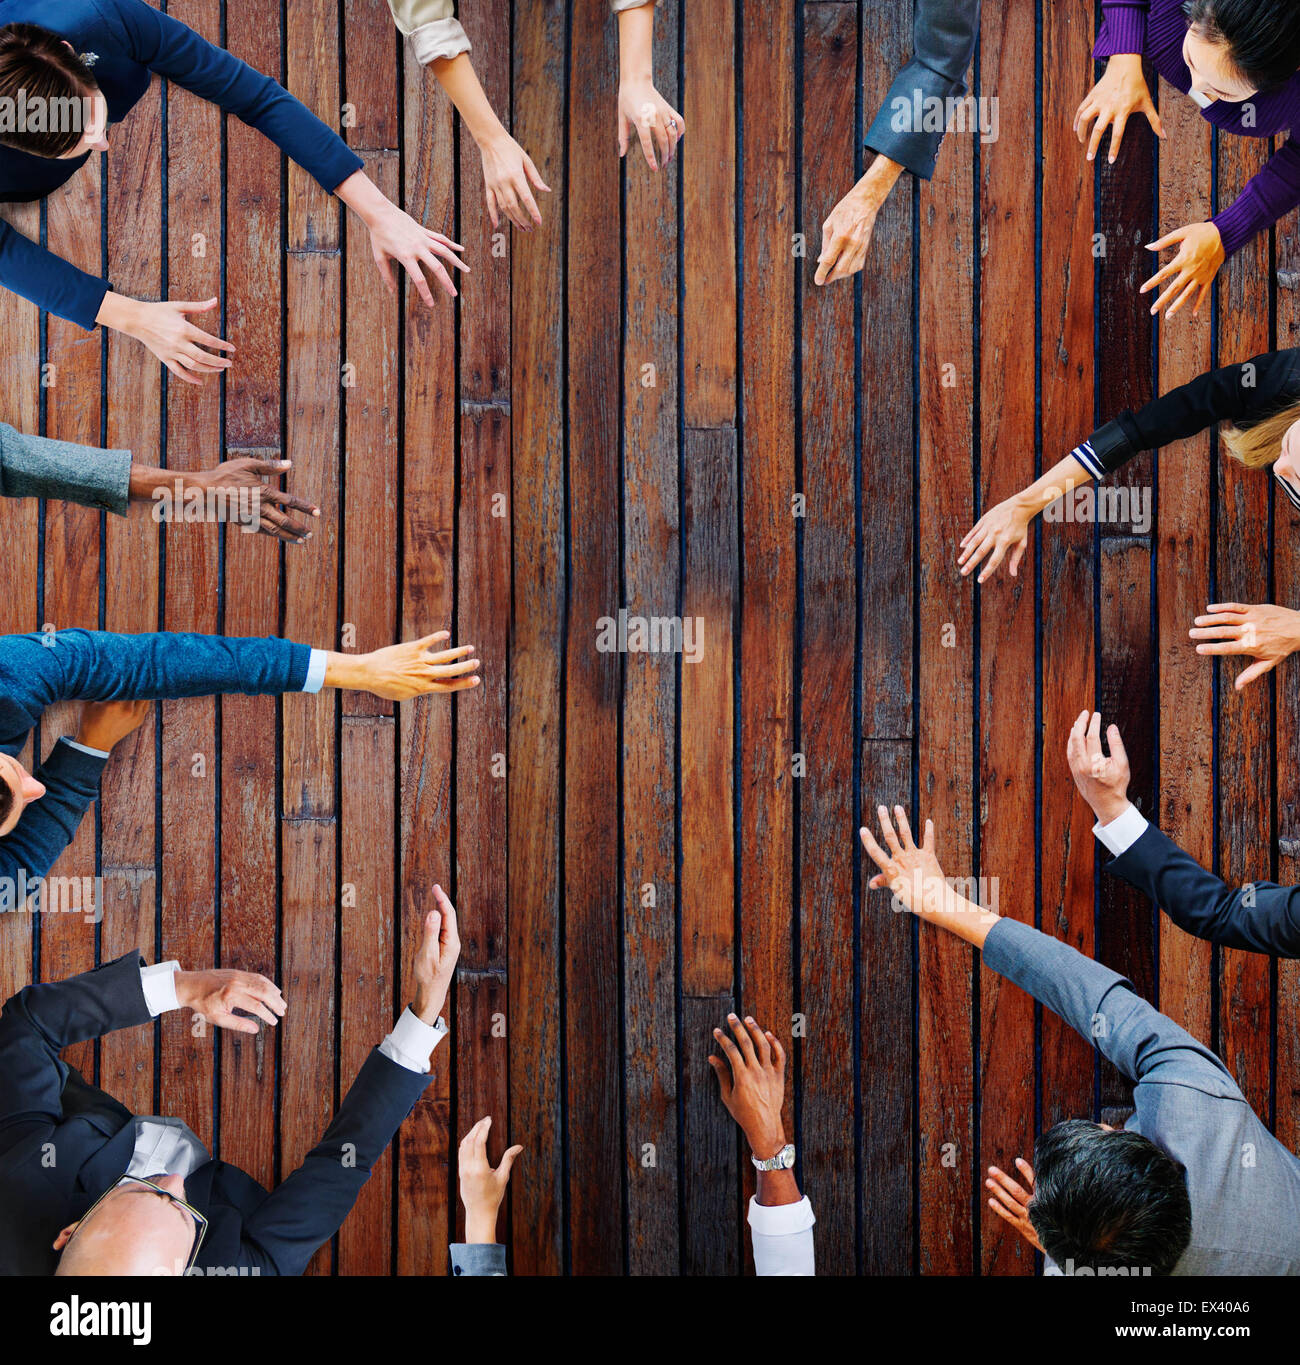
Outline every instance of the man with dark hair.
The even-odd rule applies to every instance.
[[[13,910],[28,897],[26,888],[43,879],[68,843],[95,797],[111,744],[143,720],[144,711],[123,732],[119,719],[107,724],[100,713],[88,706],[77,739],[60,738],[44,763],[29,773],[16,758],[44,710],[62,700],[145,703],[155,700],[228,694],[267,695],[332,688],[367,691],[392,701],[434,692],[452,692],[479,685],[473,646],[437,650],[449,638],[445,632],[359,655],[332,653],[282,639],[244,639],[176,633],[125,635],[79,630],[0,637],[0,851],[0,910]],[[94,730],[86,730],[86,715],[96,718]]]
[[[1045,1132],[1036,1149],[1036,1187],[997,1211],[1019,1226],[1049,1257],[1048,1273],[1072,1275],[1300,1275],[1300,1160],[1277,1141],[1252,1110],[1223,1061],[1139,996],[1124,978],[1032,926],[988,911],[958,895],[938,864],[931,821],[918,848],[902,807],[893,808],[898,833],[884,805],[878,809],[885,848],[863,827],[859,836],[878,869],[868,886],[891,889],[897,906],[981,949],[985,966],[1017,984],[1083,1035],[1134,1084],[1134,1111],[1121,1131],[1076,1118]]]

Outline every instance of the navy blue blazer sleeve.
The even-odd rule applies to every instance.
[[[895,161],[922,179],[931,179],[946,126],[946,115],[930,128],[933,119],[917,124],[916,109],[926,110],[927,102],[963,96],[966,91],[965,76],[973,55],[979,26],[979,0],[917,0],[913,29],[914,55],[895,78],[884,102],[863,140],[866,147]]]
[[[375,1047],[368,1056],[323,1138],[307,1155],[302,1165],[275,1189],[244,1223],[240,1264],[283,1275],[301,1275],[317,1249],[336,1233],[352,1208],[372,1169],[433,1077],[415,1072],[388,1059]]]
[[[32,891],[31,883],[45,877],[72,839],[77,828],[98,794],[100,780],[106,760],[83,752],[60,740],[44,763],[32,774],[47,787],[45,796],[27,805],[11,833],[0,839],[0,912],[16,911]],[[94,866],[68,875],[92,875]]]
[[[1108,863],[1105,869],[1138,889],[1159,905],[1180,928],[1195,936],[1224,946],[1292,958],[1300,957],[1300,887],[1283,887],[1266,880],[1231,889],[1223,880],[1199,864],[1152,823],[1125,852]]]
[[[119,27],[129,57],[159,75],[236,116],[271,140],[292,160],[309,172],[328,193],[363,166],[362,159],[347,147],[343,140],[279,83],[207,41],[192,29],[140,0],[97,0],[98,7],[109,25]]]
[[[985,965],[1020,986],[1088,1040],[1132,1082],[1185,1085],[1218,1098],[1240,1098],[1240,1091],[1221,1060],[1189,1033],[1150,1005],[1117,973],[1025,923],[1004,917],[989,932],[982,952]]]
[[[17,747],[45,708],[61,700],[156,700],[238,693],[258,695],[300,691],[306,683],[311,651],[306,645],[275,638],[260,639],[163,632],[133,635],[73,629],[54,632],[0,637],[0,746]]]
[[[16,230],[9,222],[0,220],[0,285],[48,312],[71,321],[87,330],[93,329],[104,298],[110,287],[108,280],[87,273]]]
[[[135,951],[116,960],[65,981],[28,986],[6,1002],[0,1015],[0,1126],[29,1120],[58,1121],[62,1114],[62,1094],[69,1069],[59,1055],[64,1046],[151,1021],[152,1017],[144,998],[140,972],[144,960]]]

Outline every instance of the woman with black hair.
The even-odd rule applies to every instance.
[[[1142,450],[1159,448],[1204,432],[1216,423],[1226,424],[1220,435],[1229,453],[1250,469],[1269,468],[1292,506],[1300,512],[1300,348],[1289,348],[1212,371],[1151,401],[1136,412],[1127,410],[1105,423],[1029,487],[989,509],[962,539],[958,563],[963,577],[983,563],[977,582],[984,583],[1008,557],[1009,574],[1016,576],[1027,549],[1029,524],[1044,511],[1046,520],[1096,518],[1100,501],[1088,484],[1116,470]],[[1256,660],[1234,679],[1238,691],[1300,648],[1300,613],[1274,604],[1212,603],[1189,631],[1200,655],[1250,655]]]
[[[463,270],[457,243],[425,228],[386,198],[364,172],[362,160],[329,128],[280,85],[141,0],[0,0],[0,201],[28,202],[44,198],[67,182],[93,153],[108,150],[107,130],[139,103],[154,73],[214,103],[263,134],[362,217],[369,231],[374,259],[391,291],[396,291],[391,262],[401,263],[426,305],[433,304],[425,269],[452,295],[457,292],[442,262]],[[136,337],[180,380],[195,384],[230,367],[229,343],[192,325],[184,315],[216,308],[217,299],[193,303],[131,300],[0,221],[0,285],[89,330],[98,323]]]
[[[1144,57],[1172,85],[1191,96],[1211,124],[1226,132],[1264,139],[1290,130],[1300,118],[1300,7],[1292,0],[1102,0],[1103,24],[1092,55],[1108,59],[1105,72],[1076,111],[1074,128],[1091,162],[1110,126],[1109,162],[1115,162],[1129,116],[1142,114],[1160,137],[1165,135],[1141,69]],[[1177,245],[1177,254],[1140,288],[1143,294],[1164,286],[1150,310],[1153,315],[1168,306],[1168,317],[1194,298],[1197,313],[1220,266],[1243,245],[1300,203],[1300,151],[1289,138],[1228,206],[1206,222],[1187,224],[1148,245],[1153,252]]]

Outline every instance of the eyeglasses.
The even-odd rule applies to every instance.
[[[151,1180],[131,1175],[124,1175],[99,1197],[79,1222],[76,1229],[65,1244],[65,1251],[77,1234],[107,1197],[117,1190],[130,1185],[140,1186],[164,1198],[188,1213],[194,1222],[195,1230],[194,1240],[184,1272],[192,1268],[197,1258],[208,1224],[207,1218],[194,1207]]]
[[[1277,471],[1275,466],[1273,472],[1276,482],[1280,485],[1293,507],[1300,511],[1300,491],[1293,485],[1289,479]]]

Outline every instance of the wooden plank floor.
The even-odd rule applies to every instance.
[[[264,971],[282,983],[291,1009],[277,1036],[194,1038],[180,1017],[74,1058],[136,1108],[182,1114],[217,1153],[270,1183],[294,1167],[406,997],[410,926],[438,880],[454,889],[465,936],[450,1047],[438,1053],[434,1082],[317,1272],[441,1274],[457,1230],[456,1135],[491,1112],[494,1150],[523,1143],[504,1229],[515,1273],[741,1273],[749,1263],[743,1213],[753,1181],[705,1061],[713,1025],[742,1008],[793,1041],[788,1116],[815,1211],[819,1273],[1032,1273],[1029,1250],[983,1207],[981,1170],[1029,1151],[1036,1128],[1125,1098],[1080,1042],[949,941],[922,933],[867,890],[854,830],[878,799],[936,819],[945,870],[986,878],[1002,913],[1035,921],[1122,971],[1224,1055],[1250,1097],[1293,1145],[1300,1139],[1300,971],[1191,941],[1095,867],[1089,818],[1063,762],[1068,724],[1095,700],[1123,729],[1143,806],[1196,856],[1234,878],[1296,879],[1300,774],[1288,717],[1300,708],[1294,664],[1241,694],[1185,640],[1191,617],[1214,597],[1291,602],[1297,513],[1198,439],[1132,463],[1120,480],[1159,495],[1151,527],[1040,527],[1023,576],[975,588],[956,574],[956,544],[982,508],[1028,482],[1105,418],[1209,367],[1300,340],[1300,309],[1269,271],[1298,269],[1294,221],[1244,250],[1220,276],[1215,309],[1155,327],[1135,290],[1151,271],[1143,243],[1234,195],[1265,149],[1212,136],[1189,102],[1160,89],[1172,156],[1133,124],[1116,167],[1087,168],[1068,126],[1092,76],[1092,0],[988,5],[971,85],[1000,103],[997,141],[950,135],[931,184],[902,183],[882,213],[859,285],[812,286],[822,219],[862,170],[861,133],[912,46],[909,1],[664,0],[656,20],[656,79],[690,125],[679,158],[658,175],[615,156],[616,35],[605,3],[461,1],[482,82],[553,190],[531,237],[492,234],[475,150],[431,76],[404,57],[382,0],[296,0],[287,8],[173,0],[168,11],[285,83],[350,141],[378,185],[467,247],[458,305],[389,297],[355,221],[258,136],[181,91],[154,89],[97,161],[43,207],[8,207],[9,219],[131,295],[221,299],[221,328],[239,349],[224,388],[171,386],[141,346],[69,326],[1,296],[0,413],[14,425],[196,468],[242,452],[292,458],[291,487],[321,503],[321,527],[307,548],[53,505],[2,507],[0,630],[79,626],[271,633],[356,651],[445,627],[483,654],[485,686],[464,698],[396,707],[362,696],[167,703],[109,765],[98,819],[85,822],[63,867],[99,860],[108,914],[97,931],[75,916],[0,921],[0,985],[59,977],[129,950]],[[619,613],[699,620],[701,657],[601,650],[598,622]],[[41,752],[70,724],[71,707],[42,726]]]

